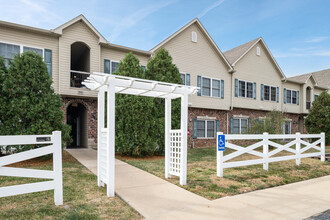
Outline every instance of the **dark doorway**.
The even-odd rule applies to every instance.
[[[73,140],[70,146],[68,147],[75,148],[83,148],[87,147],[88,136],[87,123],[87,110],[84,105],[83,105],[79,103],[73,103],[68,107],[67,112],[67,124],[71,125],[71,136]]]

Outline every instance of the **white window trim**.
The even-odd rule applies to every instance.
[[[222,95],[221,92],[221,79],[214,78],[210,77],[207,77],[201,76],[201,96],[208,97],[216,98],[220,98],[220,100]],[[210,96],[207,95],[203,95],[203,78],[208,79],[210,79]],[[219,97],[215,96],[213,96],[212,91],[212,80],[218,80],[220,84],[219,90],[220,89],[219,93]]]
[[[285,104],[290,104],[297,105],[298,99],[297,95],[296,96],[296,103],[292,103],[293,97],[292,92],[295,91],[296,93],[296,95],[298,91],[299,90],[294,90],[285,88],[286,90],[286,95],[285,100],[286,98],[286,103]],[[287,102],[287,92],[290,91],[291,91],[291,98],[290,103]]]
[[[243,80],[239,80],[238,78],[238,97],[240,98],[254,99],[253,94],[253,88],[254,82]],[[240,86],[240,81],[243,82],[245,82],[245,96],[240,96],[240,88],[239,84]],[[247,83],[252,83],[252,97],[250,98],[251,97],[247,97]]]
[[[215,135],[216,131],[216,120],[209,120],[201,119],[197,119],[197,121],[205,121],[205,125],[204,132],[205,137],[197,137],[197,139],[213,139],[217,136]],[[212,137],[207,137],[207,122],[210,121],[214,122],[214,136]]]
[[[264,95],[263,93],[264,99],[263,98],[264,101],[277,102],[277,93],[276,95],[277,91],[277,87],[275,86],[270,85],[266,84],[264,84]],[[269,100],[265,100],[265,86],[269,86],[270,90],[269,91]],[[271,89],[272,87],[275,88],[275,101],[272,101],[271,98]]]
[[[35,47],[37,46],[28,45],[13,43],[4,41],[0,41],[0,43],[9,44],[17,46],[21,47],[20,48],[20,54],[24,53],[23,52],[23,49],[24,47],[28,47],[42,50],[42,57],[44,61],[44,52],[45,48]]]
[[[112,74],[112,63],[114,62],[119,64],[120,62],[121,61],[113,60],[110,59],[110,74]]]
[[[241,120],[247,120],[247,128],[246,128],[248,131],[249,127],[249,119],[248,121],[249,117],[233,117],[234,120],[239,120],[239,134],[242,134],[241,130],[242,128],[241,124],[242,126]]]

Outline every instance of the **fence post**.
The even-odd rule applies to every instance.
[[[325,134],[323,131],[321,134],[321,161],[324,162],[325,160]]]
[[[223,132],[217,132],[216,143],[217,160],[217,176],[222,177],[223,177],[223,151],[218,151],[218,135],[223,135]]]
[[[63,188],[62,169],[62,148],[61,135],[61,131],[55,131],[52,133],[53,143],[53,150],[54,148],[53,155],[53,167],[55,175],[54,182],[54,199],[55,205],[63,205]]]
[[[296,161],[296,165],[298,165],[299,166],[301,162],[301,152],[300,154],[301,149],[301,145],[300,141],[301,137],[299,132],[297,132],[296,135],[296,158],[297,156]]]
[[[268,171],[268,163],[269,165],[268,158],[268,149],[269,151],[268,146],[269,148],[268,139],[268,133],[266,132],[264,133],[263,134],[263,150],[264,158],[263,169]]]

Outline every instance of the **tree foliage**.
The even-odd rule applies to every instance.
[[[152,98],[123,94],[116,94],[116,152],[122,155],[139,156],[146,156],[153,155],[156,150],[156,141],[153,134],[155,129],[155,124],[154,115],[152,114],[153,106],[153,100]],[[145,74],[144,69],[140,66],[138,58],[131,53],[128,53],[123,60],[119,63],[119,67],[115,74],[119,75],[140,78],[145,78]]]
[[[312,106],[307,117],[306,116],[305,124],[308,132],[311,133],[318,133],[325,132],[326,142],[328,144],[330,144],[330,95],[326,92],[322,92],[316,100],[314,101]]]
[[[285,115],[280,111],[274,110],[266,114],[266,117],[263,119],[258,119],[254,121],[253,122],[249,133],[256,134],[261,134],[265,132],[266,132],[270,134],[281,134],[283,131],[283,124],[285,120]]]
[[[164,100],[159,98],[142,97],[120,94],[116,94],[116,145],[117,153],[124,155],[139,156],[160,155],[164,155],[165,117],[165,111]],[[125,58],[120,63],[116,74],[120,75],[147,79],[166,82],[181,84],[181,79],[178,68],[172,63],[172,59],[168,52],[163,48],[156,52],[154,57],[150,59],[147,65],[147,71],[140,66],[139,61],[132,53],[127,54]],[[172,127],[176,128],[180,128],[180,100],[176,100],[172,102]]]
[[[63,143],[69,143],[71,139],[69,134],[70,130],[69,126],[62,123],[64,114],[61,108],[62,104],[60,95],[55,94],[51,86],[52,82],[51,78],[48,73],[46,65],[43,61],[41,56],[32,52],[26,52],[21,55],[17,55],[9,65],[8,70],[4,65],[3,59],[0,59],[0,135],[25,135],[50,134],[56,130],[62,131],[62,135]],[[23,146],[20,150],[25,150],[37,147],[35,146]]]

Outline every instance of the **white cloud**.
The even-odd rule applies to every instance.
[[[168,1],[166,2],[162,2],[144,7],[143,8],[128,16],[123,18],[114,28],[111,35],[110,36],[110,41],[114,41],[119,37],[122,32],[134,26],[139,22],[146,18],[147,17],[151,14],[159,10],[168,6],[169,5],[174,3],[176,1]]]
[[[50,9],[50,1],[34,0],[12,0],[10,1],[2,1],[0,9],[1,20],[4,20],[17,23],[45,28],[54,27],[65,21],[63,19]]]
[[[207,13],[220,5],[225,1],[223,0],[219,0],[217,1],[213,4],[206,8],[199,14],[195,17],[201,18],[207,14]]]
[[[329,38],[325,36],[317,36],[319,37],[314,37],[304,41],[302,42],[307,43],[318,43],[323,41]]]

